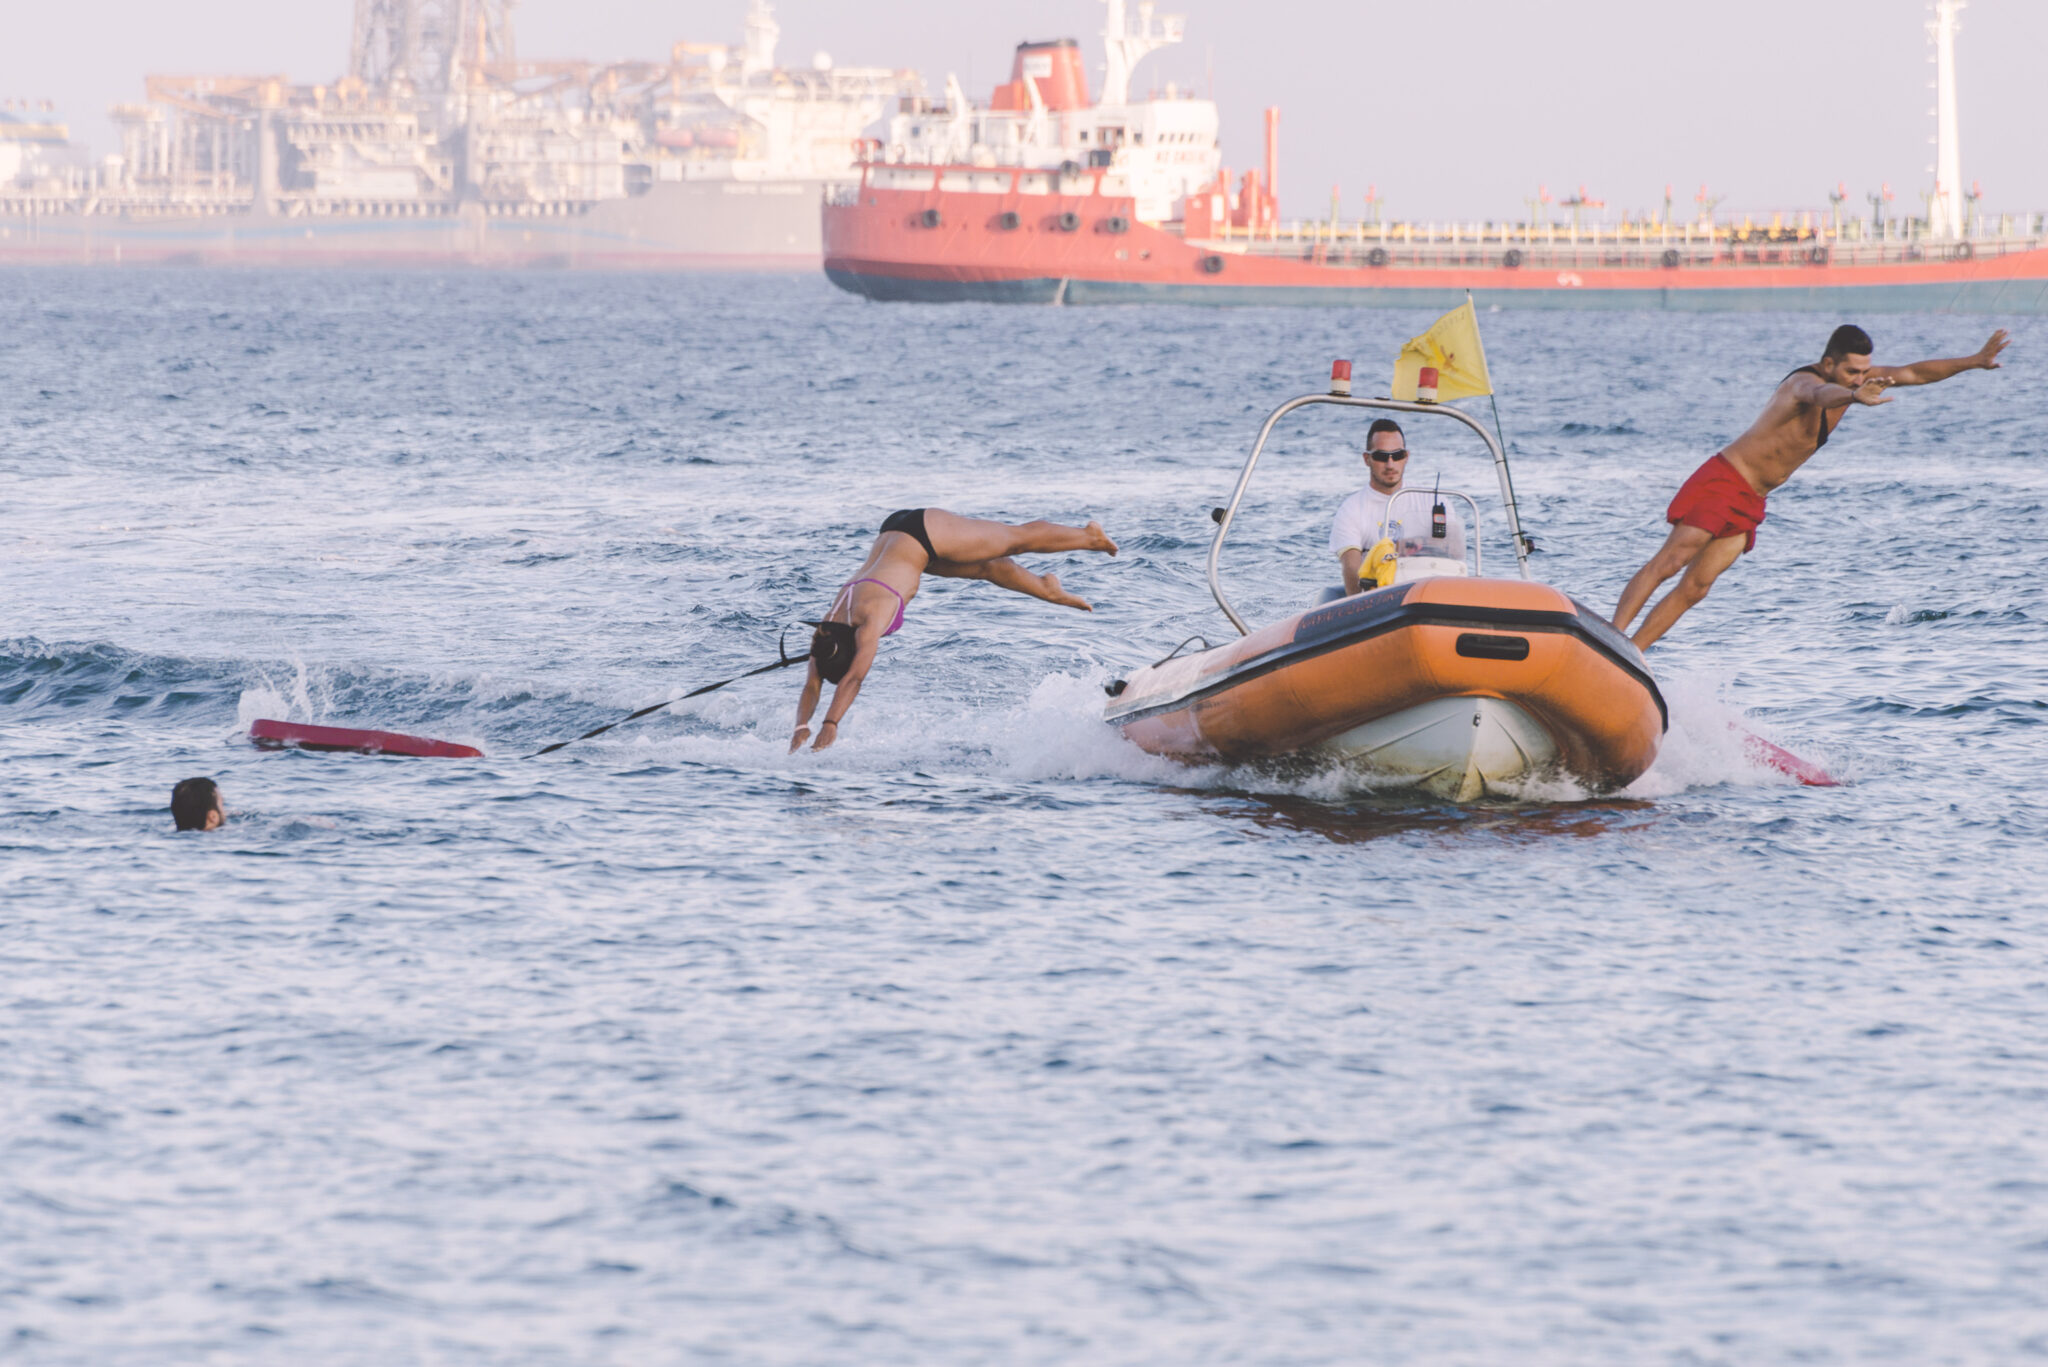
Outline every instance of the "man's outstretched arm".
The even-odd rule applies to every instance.
[[[1945,380],[1965,371],[1978,369],[1991,370],[2002,368],[1998,358],[2009,343],[2008,331],[1999,328],[1978,352],[1966,357],[1947,359],[1929,359],[1897,367],[1873,366],[1869,374],[1885,379],[1893,386],[1912,386],[1929,384]]]
[[[1826,410],[1844,408],[1852,404],[1875,406],[1892,401],[1883,394],[1892,382],[1877,375],[1874,367],[1857,388],[1851,388],[1821,379],[1811,374],[1797,374],[1789,381],[1793,396],[1802,403]]]

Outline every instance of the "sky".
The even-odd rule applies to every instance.
[[[1458,0],[1388,0],[1188,0],[1159,7],[1188,16],[1188,41],[1145,59],[1133,90],[1173,81],[1214,95],[1221,109],[1225,162],[1241,172],[1261,158],[1261,110],[1282,107],[1280,185],[1283,215],[1326,215],[1332,186],[1340,187],[1345,218],[1357,216],[1374,186],[1389,218],[1522,218],[1541,185],[1559,200],[1584,186],[1611,219],[1661,207],[1669,184],[1683,214],[1704,184],[1726,214],[1825,207],[1827,192],[1844,182],[1854,207],[1887,182],[1897,197],[1892,213],[1916,212],[1932,180],[1933,96],[1926,0],[1721,0],[1686,6],[1645,0]],[[298,82],[328,81],[345,71],[354,0],[68,0],[12,6],[0,55],[0,97],[54,99],[78,138],[102,153],[118,148],[107,106],[139,98],[144,74],[282,74]],[[1100,0],[781,0],[782,62],[800,66],[822,49],[841,64],[918,68],[936,93],[952,71],[984,101],[1020,40],[1074,35],[1088,53],[1092,90],[1101,81]],[[2039,154],[2046,113],[2026,95],[2048,44],[2048,5],[2039,0],[1977,0],[1963,13],[1958,55],[1964,179],[1981,183],[1988,212],[2048,212],[2048,158]],[[522,57],[663,58],[674,39],[738,42],[745,0],[522,0],[513,16]]]

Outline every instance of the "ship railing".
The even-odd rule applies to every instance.
[[[1962,239],[1937,237],[1919,220],[1820,222],[1809,212],[1788,223],[1786,214],[1773,215],[1769,224],[1630,222],[1614,225],[1535,224],[1485,221],[1440,223],[1315,220],[1276,221],[1254,226],[1218,223],[1207,236],[1217,241],[1241,241],[1253,247],[1357,244],[1388,249],[1435,245],[1546,248],[1628,246],[1684,249],[1711,245],[1758,246],[1825,245],[1831,247],[1954,245],[1957,241],[2028,241],[2048,236],[2048,214],[1982,216],[1972,232]]]
[[[1304,238],[1216,234],[1196,240],[1217,243],[1243,255],[1303,260],[1333,266],[1439,268],[1483,266],[1567,270],[1594,268],[1699,269],[1769,266],[1800,267],[1845,267],[1994,259],[2048,247],[2043,235],[1877,241],[1810,238],[1781,240],[1675,239],[1667,245],[1657,238],[1568,242],[1470,237],[1461,241],[1388,238]]]
[[[19,219],[59,215],[102,217],[223,216],[249,213],[253,208],[252,196],[157,195],[153,194],[99,192],[58,197],[45,195],[0,195],[0,217]]]

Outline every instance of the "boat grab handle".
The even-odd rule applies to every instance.
[[[1222,546],[1273,429],[1281,418],[1299,408],[1317,404],[1444,416],[1463,423],[1482,439],[1493,458],[1504,501],[1510,536],[1521,578],[1528,580],[1527,551],[1505,453],[1498,441],[1474,418],[1460,410],[1441,405],[1387,399],[1318,394],[1293,398],[1276,408],[1264,422],[1227,505],[1213,516],[1219,525],[1207,558],[1207,581],[1222,613],[1243,636],[1250,631],[1226,598],[1220,583],[1219,569]]]
[[[1177,645],[1174,649],[1151,666],[1155,668],[1176,658],[1191,644],[1200,641],[1203,651],[1215,648],[1204,636],[1197,634],[1187,638]]]

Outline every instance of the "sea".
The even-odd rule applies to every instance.
[[[2002,321],[2015,330],[2006,364],[1850,412],[1835,440],[1774,499],[1757,545],[1650,656],[1672,714],[1656,766],[1622,793],[1553,788],[1461,806],[1386,792],[1339,768],[1193,767],[1142,754],[1101,722],[1105,686],[1193,637],[1231,638],[1203,576],[1214,523],[1266,414],[1349,358],[1372,393],[1429,314],[1393,311],[872,305],[812,277],[37,269],[0,272],[0,1361],[39,1364],[1948,1364],[2048,1359],[2048,335],[2035,319],[1870,315],[1880,363],[1972,353]],[[1843,317],[1494,312],[1479,314],[1537,577],[1603,608],[1663,539],[1665,504]],[[926,505],[1004,521],[1101,519],[1123,553],[1038,557],[1095,610],[1064,610],[974,581],[927,581],[829,751],[788,753],[799,673],[759,674],[536,759],[535,750],[795,651],[891,510]],[[1254,624],[1294,613],[1335,580],[1328,518],[1362,481],[1363,413],[1316,408],[1279,427],[1222,557],[1232,602]],[[1513,568],[1493,467],[1468,429],[1411,420],[1411,480],[1471,493],[1490,570]],[[246,732],[260,718],[404,731],[477,745],[484,759],[434,760],[257,750]],[[174,834],[168,793],[192,775],[219,782],[227,827]],[[1813,788],[1750,762],[1743,727],[1840,778]]]

